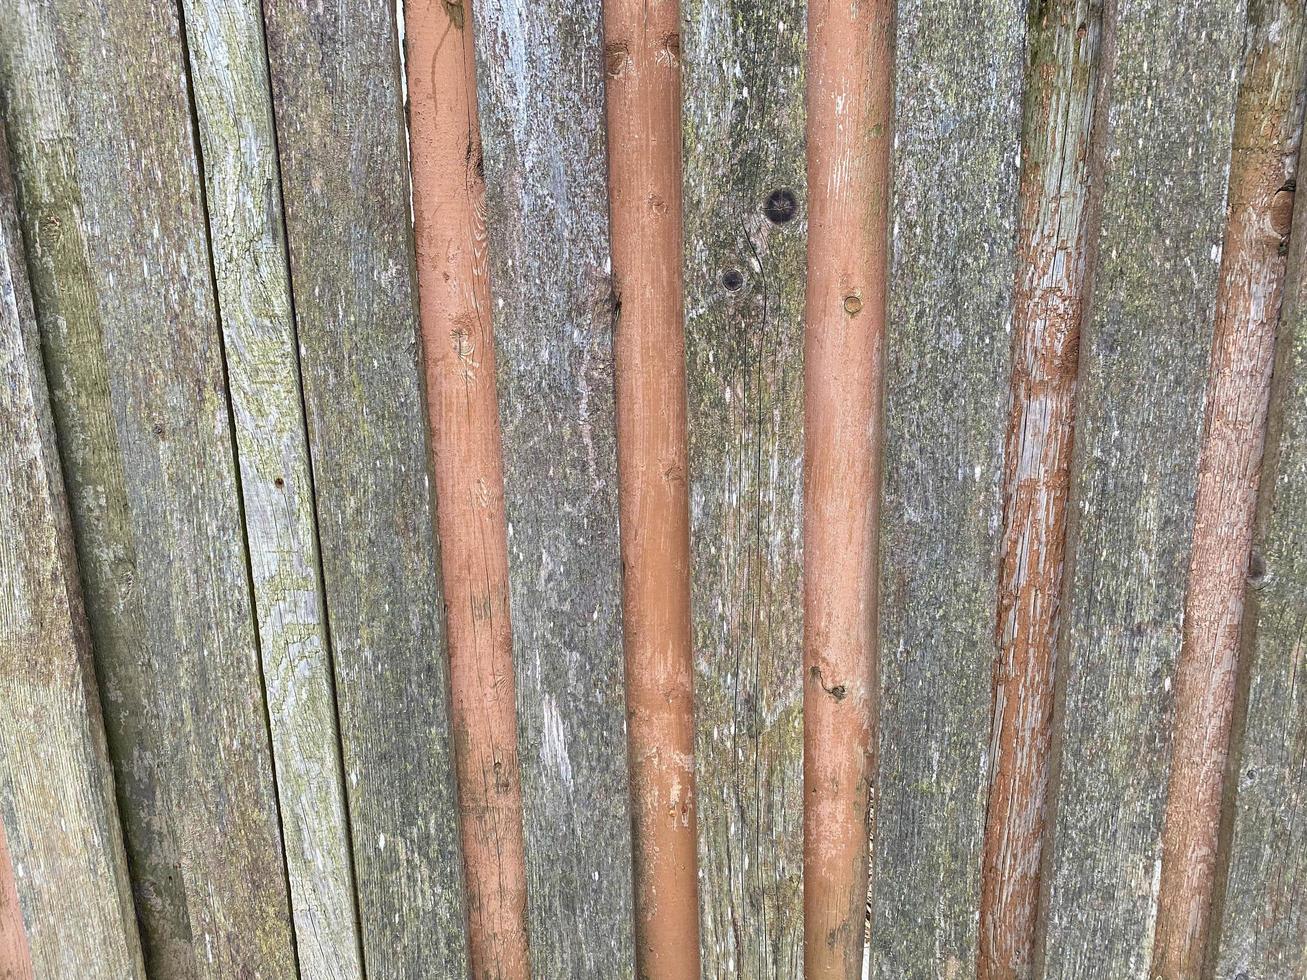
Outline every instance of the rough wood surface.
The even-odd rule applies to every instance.
[[[687,405],[684,319],[680,21],[678,0],[603,0],[609,207],[613,285],[618,313],[614,341],[625,667],[633,839],[636,970],[646,980],[691,980],[699,976],[697,834],[694,752],[693,652],[691,623]]]
[[[1079,339],[1096,199],[1091,193],[1091,166],[1099,160],[1094,136],[1098,99],[1103,0],[1056,0],[1031,6],[1028,34],[1015,296],[1013,314],[1012,405],[1004,452],[1004,517],[999,586],[998,652],[993,683],[993,729],[981,894],[978,975],[983,980],[1029,976],[1033,960],[1052,733],[1055,656],[1065,553]]]
[[[894,88],[895,5],[887,0],[852,4],[826,1],[813,4],[807,13],[806,156],[810,195],[804,357],[804,471],[803,806],[804,977],[808,980],[860,980],[865,971],[871,796],[876,761],[875,727],[878,692],[879,533],[886,336],[888,301]]]
[[[3,820],[0,820],[0,980],[34,980],[30,950],[22,918],[12,864],[3,827]]]
[[[682,17],[686,334],[688,367],[693,626],[695,655],[695,758],[698,808],[702,970],[707,978],[799,977],[802,966],[802,761],[801,660],[802,624],[802,352],[806,230],[804,146],[804,4],[798,0],[751,1],[685,0]],[[774,192],[777,196],[770,221],[763,210]]]
[[[634,975],[631,861],[620,610],[612,344],[616,299],[610,278],[603,117],[603,58],[598,0],[487,0],[476,7],[480,107],[484,143],[507,504],[528,873],[528,924],[535,977],[601,978]]]
[[[6,144],[0,125],[0,704],[0,876],[0,977],[145,978],[119,823],[76,561],[37,328],[29,289]]]
[[[1082,333],[1063,633],[1059,653],[1059,760],[1052,777],[1057,799],[1043,880],[1046,897],[1044,954],[1046,977],[1147,977],[1157,894],[1175,659],[1178,651],[1203,399],[1218,269],[1244,3],[1239,0],[1121,2],[1108,16],[1102,66],[1106,85],[1104,186],[1095,280]]]
[[[487,244],[485,195],[476,94],[473,24],[466,7],[441,0],[406,0],[404,25],[421,323],[445,587],[452,702],[469,919],[471,975],[480,980],[525,980],[529,977],[524,840],[517,732],[501,433],[498,412]]]
[[[294,976],[295,960],[230,427],[177,10],[172,3],[3,0],[0,19],[24,29],[0,31],[0,65],[34,294],[73,520],[145,956],[152,977]]]
[[[441,585],[417,330],[414,259],[397,36],[393,6],[337,0],[273,0],[264,6],[303,385],[333,657],[365,967],[369,978],[461,978],[467,971],[466,913],[458,828]]]
[[[1265,438],[1267,414],[1294,193],[1307,66],[1307,40],[1301,0],[1255,0],[1247,6],[1249,18],[1235,115],[1225,233],[1201,442],[1182,646],[1176,673],[1173,747],[1164,823],[1156,937],[1150,974],[1155,977],[1197,979],[1204,965],[1218,855],[1221,816],[1243,615]]]
[[[320,587],[313,501],[282,220],[281,200],[260,6],[255,0],[184,0],[185,28],[199,136],[217,296],[239,460],[241,489],[301,977],[313,978],[362,976],[325,609]]]
[[[1026,4],[1012,0],[987,0],[983,3],[909,1],[898,7],[893,242],[886,390],[881,576],[879,780],[876,790],[872,881],[871,976],[888,978],[949,976],[974,970],[989,744],[1001,507],[1002,444],[1008,421],[1010,329]]]
[[[1299,204],[1294,211],[1273,381],[1272,403],[1252,555],[1246,571],[1249,590],[1239,673],[1244,676],[1226,779],[1228,791],[1233,790],[1233,807],[1227,816],[1228,873],[1215,905],[1208,959],[1217,980],[1307,976],[1307,800],[1307,695],[1304,627],[1307,622],[1307,208]],[[1282,3],[1283,26],[1302,33],[1304,12],[1298,3]]]

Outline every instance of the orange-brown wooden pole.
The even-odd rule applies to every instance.
[[[1200,977],[1207,945],[1246,584],[1265,436],[1277,323],[1286,267],[1285,250],[1293,208],[1307,53],[1302,0],[1255,0],[1250,5],[1247,51],[1236,109],[1226,231],[1222,255],[1202,438],[1182,645],[1175,684],[1176,708],[1172,763],[1163,831],[1161,876],[1151,977],[1173,980]]]
[[[486,246],[486,227],[470,1],[405,0],[412,167],[422,336],[433,450],[451,673],[452,710],[469,915],[471,975],[496,980],[530,980],[525,914],[526,886],[521,785],[517,750],[504,487]]]
[[[805,386],[804,566],[805,570],[804,833],[805,977],[809,980],[855,980],[861,976],[867,890],[869,798],[875,758],[874,732],[877,698],[877,554],[888,250],[889,172],[892,135],[893,3],[887,0],[852,3],[816,0],[808,9],[807,145],[809,203]]]
[[[633,827],[637,970],[641,978],[668,980],[699,977],[696,816],[694,795],[692,657],[690,614],[686,372],[683,318],[679,7],[677,0],[604,0],[603,9],[605,51],[611,243],[614,285],[620,310],[615,341],[624,630]]]
[[[28,943],[19,905],[14,874],[3,825],[0,823],[0,980],[32,980],[33,974]]]

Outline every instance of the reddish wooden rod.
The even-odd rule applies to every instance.
[[[518,762],[503,472],[497,398],[485,216],[470,0],[455,4],[434,0],[405,0],[407,71],[421,323],[437,500],[451,673],[452,711],[469,916],[471,975],[499,980],[530,980],[525,913],[526,889],[521,781]]]
[[[1030,974],[1033,959],[1052,732],[1055,650],[1065,553],[1079,339],[1093,221],[1090,181],[1103,19],[1102,0],[1050,0],[1030,24],[1013,329],[1012,413],[1005,444],[1005,509],[999,584],[998,653],[994,676],[993,754],[982,869],[978,980],[998,980]]]
[[[28,943],[19,905],[15,879],[3,824],[0,822],[0,978],[7,980],[32,980],[33,974]]]
[[[686,367],[683,321],[679,5],[675,0],[605,0],[603,8],[605,51],[611,243],[614,287],[620,310],[615,341],[624,630],[635,871],[635,928],[638,975],[653,980],[699,977],[696,817],[694,792],[692,658],[690,609]]]
[[[805,359],[804,567],[805,571],[804,828],[805,977],[809,980],[856,980],[861,976],[868,863],[869,791],[874,772],[877,675],[878,522],[893,100],[893,2],[876,0],[852,4],[818,0],[808,10],[807,145],[809,234]]]
[[[1200,977],[1207,945],[1246,584],[1264,444],[1277,325],[1286,266],[1285,247],[1291,223],[1307,61],[1303,6],[1295,0],[1255,0],[1250,5],[1244,72],[1237,101],[1225,231],[1203,428],[1182,645],[1175,685],[1176,707],[1173,752],[1162,843],[1162,868],[1151,976],[1171,980]]]

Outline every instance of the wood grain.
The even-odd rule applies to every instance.
[[[460,850],[438,546],[428,466],[427,419],[418,349],[414,257],[395,10],[390,5],[276,0],[264,6],[296,320],[341,733],[365,970],[370,978],[464,977],[468,968],[463,875]]]
[[[466,865],[471,973],[485,980],[527,980],[529,973],[521,783],[517,747],[515,686],[501,436],[498,413],[487,245],[485,191],[476,96],[474,26],[466,7],[439,0],[406,0],[405,43],[423,354],[428,388],[433,468],[437,487],[451,672],[452,716],[457,752],[463,851]]]
[[[887,349],[881,577],[879,776],[875,798],[870,965],[872,977],[962,976],[974,968],[989,747],[1001,514],[1002,445],[1007,426],[1025,3],[991,0],[981,4],[913,0],[898,7],[892,268]]]
[[[695,759],[698,794],[702,971],[706,977],[765,976],[798,977],[802,970],[802,711],[801,707],[802,577],[802,327],[807,227],[804,152],[804,5],[796,0],[757,3],[692,0],[683,4],[682,35],[686,328],[689,415],[692,600],[695,659]],[[763,211],[774,192],[777,196],[772,222]]]
[[[0,17],[25,29],[0,32],[0,61],[35,299],[78,551],[147,968],[154,977],[294,976],[296,967],[226,393],[177,9],[170,3],[5,0]]]
[[[1307,337],[1307,208],[1296,206],[1293,213],[1282,308],[1278,326],[1269,422],[1251,558],[1247,567],[1247,595],[1233,740],[1225,777],[1229,805],[1224,819],[1225,863],[1219,865],[1207,967],[1217,979],[1307,976],[1307,850],[1307,686],[1303,684],[1307,583]],[[1286,38],[1303,31],[1303,10],[1298,4],[1257,4],[1263,17],[1276,7]],[[1276,20],[1253,20],[1264,28]]]
[[[325,607],[321,592],[312,490],[283,227],[279,179],[260,5],[252,0],[183,0],[185,31],[200,144],[217,296],[240,469],[240,481],[301,977],[362,977]]]
[[[7,145],[0,126],[0,584],[0,819],[0,923],[0,975],[7,977],[141,978],[145,976],[93,667],[71,529],[18,220]]]
[[[1103,6],[1101,0],[1058,0],[1033,6],[1028,31],[1016,289],[1013,311],[1012,407],[1004,450],[1004,517],[999,586],[998,655],[994,673],[992,746],[981,893],[978,976],[983,980],[1029,976],[1033,960],[1052,733],[1055,661],[1065,554],[1079,341],[1097,200],[1090,183],[1100,156],[1096,135]]]
[[[621,635],[612,336],[617,306],[610,271],[603,116],[603,62],[599,0],[488,0],[475,6],[480,108],[485,155],[500,408],[503,433],[528,880],[528,924],[535,977],[603,978],[634,975],[630,826]]]
[[[1225,232],[1201,440],[1182,645],[1176,672],[1173,748],[1164,822],[1156,936],[1150,973],[1156,978],[1199,978],[1208,940],[1240,641],[1282,291],[1302,123],[1303,86],[1307,78],[1307,39],[1300,2],[1257,0],[1248,5],[1248,24],[1234,125]]]
[[[1045,976],[1148,977],[1155,914],[1175,659],[1179,648],[1186,558],[1190,539],[1198,442],[1217,278],[1243,8],[1242,2],[1150,2],[1109,7],[1102,68],[1108,85],[1102,213],[1095,280],[1082,332],[1069,544],[1059,682],[1060,761],[1052,776],[1058,794],[1050,847],[1045,849]]]

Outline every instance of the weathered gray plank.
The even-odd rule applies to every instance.
[[[480,100],[484,146],[508,521],[528,876],[528,923],[535,977],[606,977],[633,975],[631,862],[620,618],[612,345],[614,301],[609,266],[599,2],[488,0],[475,6]]]
[[[0,818],[0,873],[17,884],[17,899],[27,925],[27,951],[13,943],[6,927],[0,954],[0,973],[44,977],[145,978],[93,666],[71,529],[17,215],[7,146],[0,126],[0,704]],[[19,957],[30,953],[30,966]]]
[[[1006,430],[1025,6],[1017,0],[988,0],[983,4],[913,0],[899,5],[892,261],[886,390],[882,545],[880,756],[872,871],[871,976],[895,978],[949,976],[974,970],[991,708],[991,670],[994,657],[1003,437]]]
[[[682,11],[686,330],[690,422],[693,604],[702,966],[704,977],[800,977],[802,970],[802,463],[803,327],[806,224],[804,214],[804,4],[799,0],[760,3],[687,0]]]
[[[229,422],[177,15],[173,3],[3,0],[0,19],[23,29],[0,31],[0,61],[35,299],[68,489],[147,967],[157,977],[293,976],[295,964]]]
[[[1180,640],[1185,571],[1191,532],[1197,451],[1218,267],[1244,3],[1239,0],[1144,2],[1120,3],[1108,15],[1102,71],[1108,87],[1101,226],[1096,274],[1082,336],[1063,632],[1059,658],[1059,759],[1053,779],[1057,801],[1043,884],[1046,894],[1044,959],[1047,977],[1144,977],[1148,972],[1155,912],[1172,697],[1170,687]]]
[[[275,0],[264,5],[298,337],[346,778],[365,968],[370,977],[463,977],[467,970],[463,878],[459,846],[440,577],[426,441],[426,411],[418,359],[414,261],[397,39],[392,5]]]
[[[361,968],[330,656],[320,584],[314,512],[282,218],[280,190],[260,6],[256,0],[183,0],[187,46],[201,149],[215,281],[239,460],[243,503],[300,970],[303,977],[359,977]]]
[[[1245,615],[1241,673],[1245,678],[1226,777],[1227,791],[1234,789],[1234,808],[1228,819],[1228,875],[1218,894],[1208,958],[1217,979],[1307,977],[1307,743],[1307,686],[1304,682],[1304,629],[1307,624],[1307,208],[1299,202],[1294,214],[1278,340],[1272,398]],[[1275,16],[1263,20],[1262,45],[1296,34],[1300,45],[1304,14],[1300,3],[1277,3]],[[1277,84],[1270,98],[1287,95]]]

